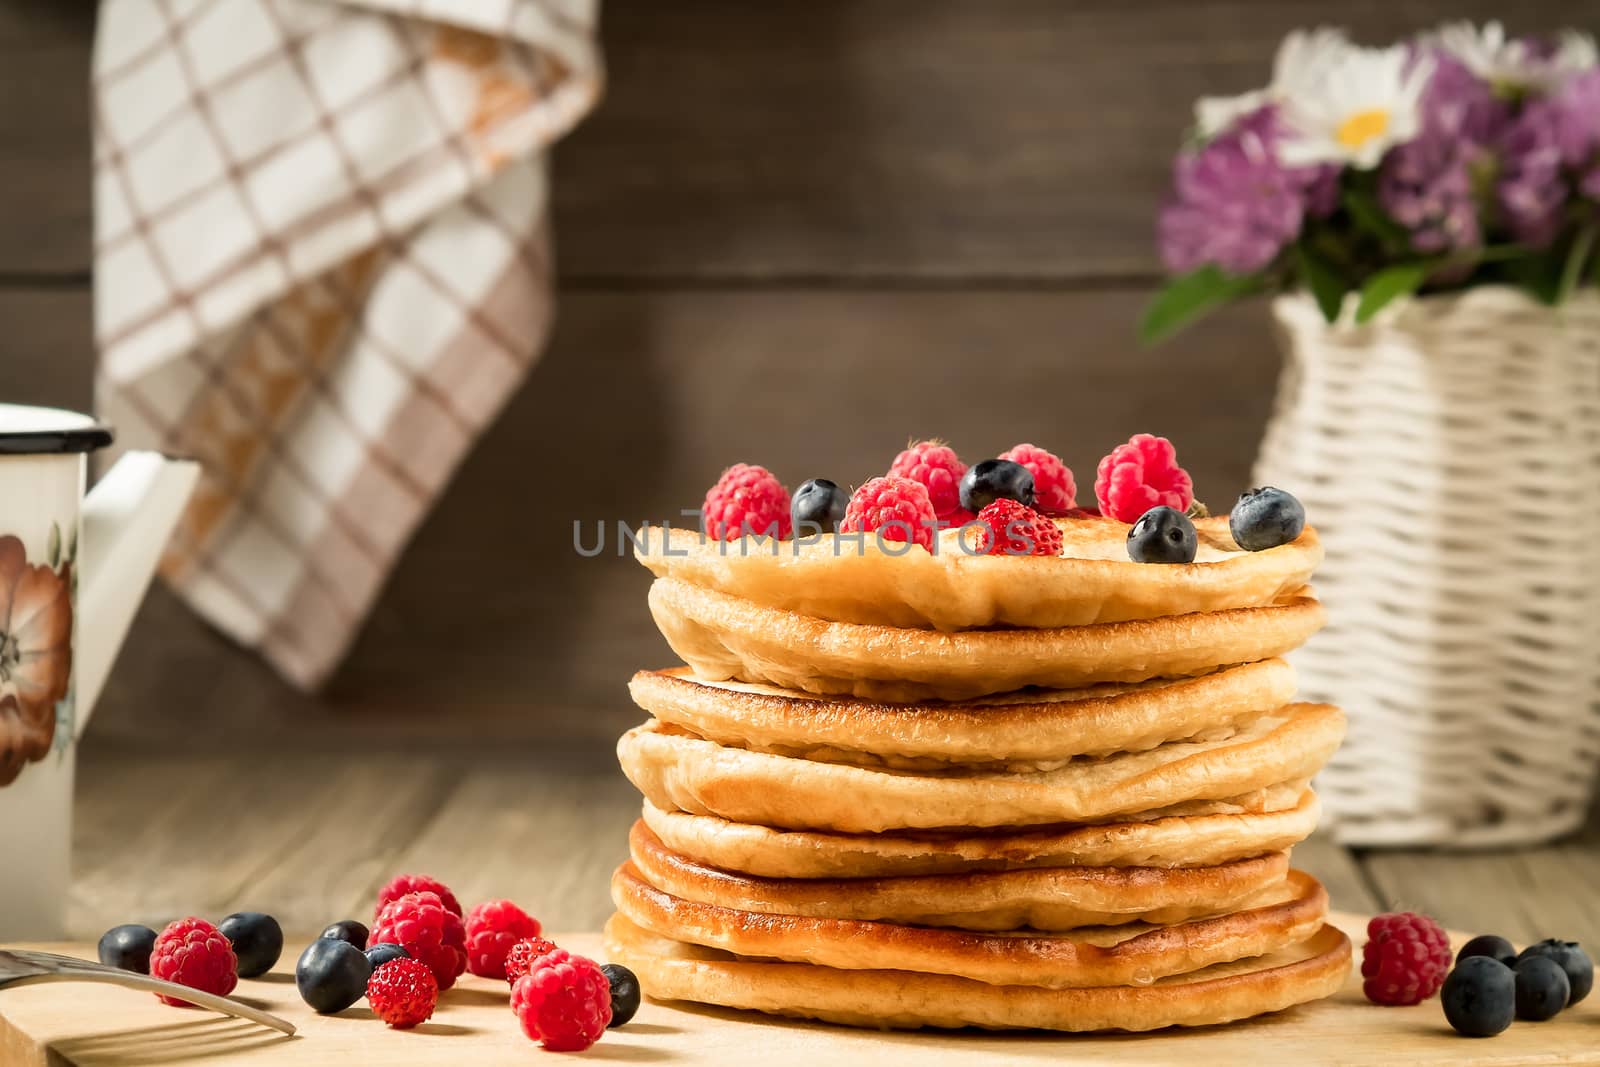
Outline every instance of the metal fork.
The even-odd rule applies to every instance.
[[[171,996],[208,1009],[251,1021],[290,1036],[297,1032],[294,1023],[229,998],[218,996],[175,983],[71,957],[41,952],[14,949],[0,951],[0,989],[49,981],[84,981],[105,983]]]

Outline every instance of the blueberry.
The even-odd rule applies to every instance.
[[[1547,956],[1529,956],[1518,961],[1513,969],[1515,985],[1515,1010],[1517,1018],[1534,1021],[1543,1021],[1552,1018],[1566,1006],[1570,992],[1570,984],[1564,969],[1554,958]]]
[[[1197,553],[1197,535],[1194,525],[1185,514],[1167,506],[1156,506],[1140,517],[1130,529],[1127,538],[1127,549],[1130,559],[1139,563],[1192,563]]]
[[[1290,493],[1270,486],[1243,492],[1230,513],[1230,532],[1238,546],[1250,551],[1260,551],[1288,543],[1296,539],[1304,529],[1306,516],[1303,505]]]
[[[148,974],[150,957],[157,934],[152,928],[138,924],[125,924],[111,928],[100,939],[98,945],[98,956],[101,964],[141,974]]]
[[[1030,508],[1035,504],[1035,487],[1033,475],[1027,468],[1013,461],[1000,459],[986,459],[970,467],[959,482],[960,503],[963,508],[974,513],[998,499],[1012,499]]]
[[[1461,961],[1446,978],[1441,991],[1441,999],[1446,1019],[1457,1032],[1466,1036],[1485,1037],[1495,1035],[1506,1029],[1512,1022],[1516,1008],[1515,980],[1512,970],[1504,964],[1488,956],[1473,956]]]
[[[331,938],[319,938],[310,943],[298,959],[295,974],[297,988],[303,1000],[321,1014],[333,1014],[348,1008],[364,996],[372,968],[364,952],[349,942]]]
[[[255,978],[269,971],[279,959],[283,945],[283,932],[277,920],[271,916],[260,912],[241,912],[229,915],[218,924],[218,928],[232,945],[238,961],[237,973],[240,978]]]
[[[319,936],[321,938],[348,942],[358,949],[365,949],[369,935],[368,927],[356,920],[343,920],[332,924],[325,928]]]
[[[1567,976],[1570,988],[1568,1006],[1580,1002],[1589,994],[1593,986],[1594,974],[1592,962],[1578,943],[1551,938],[1539,942],[1524,949],[1517,958],[1519,962],[1532,956],[1548,956],[1560,964]]]
[[[374,972],[383,964],[398,958],[410,958],[408,952],[399,945],[391,943],[379,943],[366,948],[365,953]]]
[[[1485,956],[1496,959],[1508,966],[1512,966],[1516,960],[1517,952],[1512,944],[1506,939],[1497,935],[1480,935],[1467,942],[1456,955],[1456,964],[1471,956]]]
[[[631,970],[619,964],[609,963],[600,968],[610,983],[612,1015],[608,1028],[619,1027],[631,1021],[641,1004],[641,992],[637,977]]]
[[[820,532],[833,532],[845,514],[849,498],[832,480],[819,478],[808,480],[800,485],[793,495],[791,503],[791,517],[796,537],[801,536],[803,530],[814,534]]]

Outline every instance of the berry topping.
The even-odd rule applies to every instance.
[[[791,528],[799,535],[833,532],[844,517],[849,498],[833,481],[826,479],[809,479],[796,490],[791,502]]]
[[[1102,514],[1123,522],[1133,522],[1153,507],[1163,505],[1185,513],[1193,502],[1193,486],[1189,475],[1177,465],[1175,449],[1169,440],[1147,434],[1138,434],[1103,458],[1097,468],[1095,491]]]
[[[876,532],[881,541],[910,542],[932,551],[937,520],[925,485],[910,479],[890,476],[872,479],[856,490],[849,503],[840,528],[841,532]]]
[[[437,895],[445,908],[459,916],[464,915],[464,911],[452,891],[441,882],[427,875],[413,874],[403,874],[397,876],[380,890],[374,912],[374,920],[381,913],[385,905],[403,895],[415,892],[431,892]]]
[[[170,923],[154,940],[149,962],[150,974],[154,977],[225,997],[237,985],[237,960],[232,946],[218,928],[205,920],[191,917]],[[161,994],[156,995],[165,1003],[176,1006],[188,1006],[186,1001]]]
[[[1033,507],[1048,515],[1062,515],[1075,508],[1076,483],[1071,470],[1053,453],[1032,444],[1020,444],[1001,454],[1000,458],[1018,463],[1027,469],[1033,477],[1036,500]]]
[[[98,944],[98,957],[101,964],[141,974],[149,974],[151,953],[157,936],[153,929],[139,924],[124,924],[112,928],[103,935]]]
[[[275,965],[281,954],[283,945],[283,934],[280,924],[272,916],[258,912],[242,912],[229,915],[218,924],[218,929],[230,941],[236,956],[238,977],[254,978],[266,973]]]
[[[937,518],[945,520],[961,507],[959,492],[960,483],[967,469],[952,448],[937,441],[930,440],[912,444],[896,456],[888,471],[889,476],[907,478],[925,485]]]
[[[392,943],[378,943],[367,946],[365,953],[371,966],[374,970],[395,959],[410,957],[403,947]]]
[[[1517,1018],[1532,1021],[1546,1021],[1566,1007],[1571,990],[1566,972],[1554,958],[1549,956],[1529,956],[1518,961],[1513,968],[1515,1012]]]
[[[1286,491],[1271,486],[1251,489],[1241,494],[1229,516],[1230,531],[1237,545],[1250,551],[1260,551],[1295,541],[1304,528],[1306,517],[1304,508],[1298,499]]]
[[[355,920],[341,920],[326,927],[318,936],[322,938],[345,941],[360,949],[365,949],[369,939],[369,931],[367,926]]]
[[[975,520],[984,527],[979,531],[974,554],[1058,556],[1063,546],[1063,538],[1060,530],[1052,520],[1013,500],[1000,499],[984,507]]]
[[[469,913],[465,923],[467,967],[473,975],[504,980],[507,953],[518,941],[539,936],[542,925],[510,900],[492,900],[475,906]]]
[[[406,894],[387,903],[371,930],[372,941],[399,944],[413,958],[423,962],[432,970],[441,991],[451,988],[466,966],[465,933],[462,917],[447,909],[438,895],[428,890]]]
[[[1149,509],[1130,529],[1127,536],[1127,549],[1130,560],[1140,563],[1169,564],[1185,564],[1193,562],[1198,548],[1197,533],[1191,520],[1184,514],[1170,507],[1160,506]]]
[[[1569,1005],[1582,1001],[1593,990],[1594,972],[1592,962],[1578,943],[1551,938],[1541,941],[1527,948],[1517,957],[1518,961],[1534,956],[1549,956],[1562,966],[1569,980],[1570,988]]]
[[[764,467],[742,464],[730,466],[707,493],[702,506],[702,523],[707,535],[715,540],[732,540],[751,534],[788,539],[791,535],[790,496],[779,480]]]
[[[430,1018],[436,1005],[439,992],[432,972],[423,964],[410,958],[399,958],[386,963],[375,970],[367,983],[366,994],[372,1012],[394,1029],[411,1029]]]
[[[332,1014],[342,1011],[354,1004],[365,994],[372,967],[363,951],[347,941],[329,938],[319,938],[310,942],[297,961],[295,972],[296,986],[303,1000],[320,1014]]]
[[[1036,492],[1033,474],[1023,465],[1012,460],[1002,458],[981,460],[967,471],[960,483],[960,504],[963,509],[975,513],[999,499],[1010,499],[1030,508],[1035,504]]]
[[[1468,941],[1457,954],[1456,960],[1458,964],[1464,959],[1474,956],[1485,956],[1496,959],[1508,966],[1514,965],[1517,955],[1517,951],[1508,940],[1497,935],[1481,935]]]
[[[1447,1021],[1459,1033],[1465,1036],[1486,1037],[1500,1033],[1511,1024],[1515,1009],[1515,980],[1511,968],[1488,956],[1474,956],[1461,961],[1443,982],[1441,1001]]]
[[[516,981],[511,991],[511,1006],[527,1036],[551,1051],[580,1051],[593,1045],[602,1035],[612,1018],[610,983],[598,965],[591,960],[557,949],[535,960],[527,974]]]
[[[611,999],[611,1019],[607,1028],[615,1028],[624,1025],[633,1018],[641,1004],[641,990],[636,975],[628,968],[619,964],[609,963],[602,966],[601,970],[609,982]]]
[[[1453,960],[1447,936],[1437,922],[1423,915],[1404,912],[1377,916],[1368,923],[1368,939],[1364,947],[1361,972],[1364,979],[1363,990],[1368,1000],[1381,1005],[1415,1005],[1437,993]]]
[[[538,958],[558,948],[554,943],[542,937],[536,936],[519,941],[510,948],[504,962],[504,971],[507,982],[513,985],[518,978],[527,974],[530,966]]]

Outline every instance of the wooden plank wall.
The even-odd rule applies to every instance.
[[[1269,402],[1277,362],[1263,308],[1239,308],[1157,353],[1134,347],[1131,323],[1157,276],[1151,222],[1192,97],[1256,86],[1286,29],[1333,19],[1376,41],[1451,17],[1512,15],[1515,29],[1557,26],[1579,14],[1566,0],[1506,5],[1475,0],[1285,0],[1082,2],[1047,0],[830,0],[808,4],[610,0],[604,20],[612,83],[603,108],[556,153],[556,217],[564,290],[554,344],[417,537],[347,665],[322,697],[296,695],[158,591],[142,613],[91,736],[101,749],[252,744],[368,750],[424,742],[437,749],[519,746],[605,757],[615,733],[635,718],[622,687],[631,670],[668,659],[643,607],[644,574],[624,559],[575,560],[571,522],[672,516],[734,459],[767,462],[792,484],[813,475],[857,482],[878,471],[910,434],[944,434],[974,459],[1026,438],[1058,447],[1086,481],[1100,452],[1137,429],[1174,436],[1204,495],[1225,502],[1243,485]],[[94,10],[89,0],[8,0],[0,16],[0,397],[85,407],[90,377],[87,67]]]

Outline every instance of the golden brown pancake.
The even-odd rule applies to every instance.
[[[673,649],[702,679],[759,682],[809,693],[851,695],[871,700],[906,703],[930,700],[960,700],[1030,687],[1069,689],[1105,682],[1130,682],[1203,674],[1221,666],[1276,657],[1297,648],[1324,624],[1324,608],[1305,588],[1269,605],[1067,628],[974,630],[953,633],[834,622],[773,608],[670,578],[653,581],[648,598],[657,625]]]
[[[652,886],[680,899],[759,913],[1001,931],[1023,929],[1056,931],[1133,922],[1167,924],[1230,912],[1287,878],[1288,853],[1278,852],[1214,867],[1179,868],[1117,867],[1064,867],[891,878],[759,879],[699,864],[665,847],[641,820],[630,833],[630,853],[635,868]]]
[[[1063,989],[997,985],[952,976],[877,970],[843,970],[806,964],[755,960],[654,935],[617,914],[606,925],[605,936],[609,957],[633,970],[651,999],[691,1001],[871,1028],[976,1027],[991,1029],[1044,1029],[1081,1032],[1110,1030],[1147,1031],[1172,1026],[1200,1026],[1226,1023],[1334,995],[1343,985],[1351,964],[1351,942],[1335,926],[1324,925],[1299,943],[1277,947],[1265,954],[1157,980],[1147,985]]]
[[[1041,628],[1069,627],[1268,605],[1304,585],[1323,555],[1316,533],[1309,527],[1292,543],[1260,552],[1244,552],[1231,539],[1226,515],[1197,521],[1198,553],[1189,565],[1153,565],[1130,562],[1125,546],[1129,525],[1105,518],[1057,519],[1065,543],[1060,557],[969,556],[961,552],[954,530],[940,535],[937,555],[916,547],[886,553],[875,537],[826,535],[815,540],[722,542],[702,539],[697,531],[646,527],[634,553],[657,576],[728,594],[761,606],[835,622],[950,631],[996,627]]]
[[[778,959],[850,970],[893,970],[958,976],[999,985],[1033,985],[1056,989],[1141,983],[1271,951],[1306,939],[1321,925],[1327,911],[1327,893],[1315,879],[1297,870],[1232,913],[1169,925],[1130,924],[1088,927],[1057,933],[1018,931],[987,933],[846,919],[770,914],[687,900],[652,886],[629,861],[612,875],[612,896],[618,910],[633,923],[663,937],[714,948],[742,956]]]
[[[625,733],[618,743],[618,758],[630,779],[656,807],[717,816],[736,823],[854,833],[907,829],[1037,826],[1103,820],[1120,815],[1203,814],[1209,809],[1168,810],[1194,802],[1227,802],[1261,788],[1309,778],[1338,745],[1344,730],[1344,714],[1329,705],[1296,704],[1249,719],[1228,739],[1166,744],[1150,751],[1074,761],[1051,771],[1016,773],[980,768],[954,768],[940,775],[816,762],[722,746],[652,720]]]
[[[956,703],[886,704],[843,698],[824,698],[751,683],[699,681],[686,669],[638,672],[629,685],[634,702],[657,718],[724,745],[799,758],[911,769],[941,769],[949,764],[998,764],[1009,770],[1041,770],[1060,766],[1070,757],[1147,750],[1169,741],[1226,735],[1240,718],[1281,707],[1294,697],[1294,671],[1283,659],[1269,659],[1187,679],[1104,685],[1077,690],[1031,690]]]

